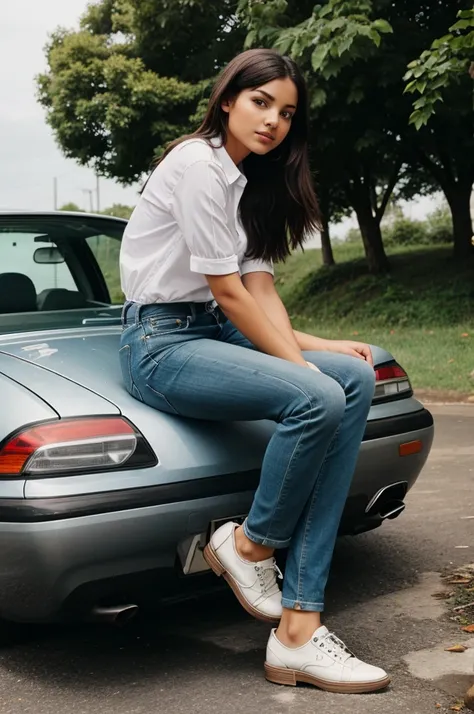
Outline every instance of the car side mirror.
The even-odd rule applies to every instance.
[[[41,247],[36,249],[33,255],[34,262],[40,264],[58,264],[64,262],[64,258],[58,248],[54,246],[49,246],[47,247]]]

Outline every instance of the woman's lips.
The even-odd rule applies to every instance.
[[[270,135],[268,135],[264,133],[256,132],[258,139],[264,143],[268,144],[273,142],[274,138]]]

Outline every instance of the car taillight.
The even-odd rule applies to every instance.
[[[70,419],[38,424],[13,435],[0,447],[0,476],[34,476],[67,474],[73,472],[86,472],[108,470],[120,468],[134,468],[154,465],[157,461],[150,447],[138,430],[122,417],[90,417],[92,418]]]
[[[405,393],[412,393],[412,388],[408,376],[404,369],[394,362],[376,367],[375,371],[376,379],[374,398],[377,399],[392,397]]]

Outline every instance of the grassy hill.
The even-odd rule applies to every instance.
[[[285,264],[276,266],[276,285],[296,328],[326,337],[362,340],[388,349],[409,372],[414,387],[420,389],[447,390],[474,395],[474,261],[459,268],[451,261],[451,247],[388,248],[392,269],[388,276],[375,276],[368,274],[361,244],[351,243],[333,247],[337,266],[329,269],[322,266],[320,251],[314,249],[296,253]]]

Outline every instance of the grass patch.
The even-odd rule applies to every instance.
[[[285,264],[276,266],[276,285],[296,328],[325,337],[355,339],[379,345],[392,352],[409,373],[414,387],[419,389],[452,390],[462,393],[474,393],[474,306],[474,262],[460,266],[453,263],[450,247],[393,248],[388,250],[392,269],[388,276],[372,276],[368,272],[360,244],[346,244],[333,247],[337,266],[330,268],[322,267],[320,251],[312,250],[295,253]]]

